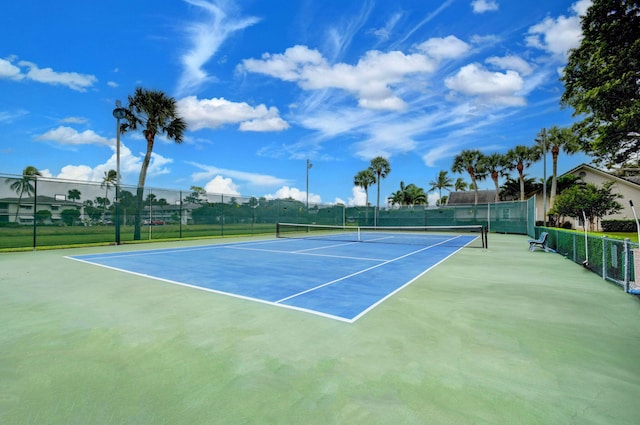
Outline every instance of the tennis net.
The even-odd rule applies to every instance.
[[[289,238],[323,240],[350,242],[361,242],[418,245],[439,245],[469,247],[487,248],[488,244],[486,227],[481,225],[455,226],[379,226],[375,227],[301,224],[289,223],[277,223],[276,238]]]

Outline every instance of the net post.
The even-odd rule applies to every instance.
[[[276,225],[276,238],[280,238],[280,222],[277,222]]]

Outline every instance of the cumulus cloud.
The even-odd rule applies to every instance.
[[[279,189],[273,194],[266,194],[263,196],[267,199],[283,199],[290,198],[302,202],[306,202],[307,198],[307,192],[296,188],[287,186],[284,186]],[[317,204],[315,203],[322,203],[320,195],[309,193],[308,200],[309,198],[309,203]]]
[[[257,23],[259,19],[255,17],[242,17],[232,16],[235,12],[229,7],[232,3],[223,1],[191,0],[183,0],[194,7],[197,12],[201,13],[201,19],[185,23],[183,27],[188,37],[189,48],[182,54],[181,61],[183,68],[178,87],[178,92],[183,94],[191,90],[195,90],[211,79],[204,67],[217,52],[222,44],[233,34]]]
[[[445,59],[452,59],[460,57],[467,53],[470,49],[469,45],[463,41],[452,35],[442,38],[432,38],[424,42],[417,46],[418,49],[425,52],[429,56],[439,61]]]
[[[304,90],[339,89],[344,90],[356,96],[361,107],[376,110],[403,110],[406,106],[405,102],[396,95],[391,88],[394,85],[400,83],[411,74],[433,72],[436,67],[435,61],[423,54],[408,54],[398,51],[385,52],[369,51],[354,65],[339,63],[332,65],[316,50],[310,49],[306,46],[295,46],[288,49],[282,54],[264,54],[261,59],[248,59],[243,61],[240,70],[267,75],[286,81],[295,82]]]
[[[547,17],[541,22],[529,28],[526,42],[528,46],[537,48],[548,52],[564,60],[569,50],[578,47],[582,39],[582,34],[580,20],[580,15],[584,14],[591,4],[591,0],[582,0],[573,4],[571,10],[573,14],[569,16],[562,15],[557,18]]]
[[[509,106],[521,106],[525,104],[525,99],[517,93],[524,87],[524,82],[522,78],[516,71],[508,70],[504,73],[500,72],[491,72],[478,64],[474,63],[465,66],[460,69],[456,75],[445,79],[445,85],[450,89],[465,95],[477,97],[491,104]]]
[[[479,14],[484,13],[490,11],[495,11],[499,9],[499,4],[494,0],[473,0],[471,3],[472,8],[474,13]]]
[[[347,202],[347,206],[365,206],[367,198],[365,190],[361,187],[355,185],[352,189],[352,195]]]
[[[487,58],[485,62],[492,65],[500,69],[507,70],[515,70],[520,74],[524,76],[528,76],[533,72],[533,68],[530,64],[520,57],[513,55],[501,57],[496,57],[496,56]]]
[[[217,175],[207,183],[203,188],[208,193],[214,194],[235,195],[240,195],[238,189],[238,185],[234,183],[232,179]]]
[[[36,137],[36,140],[43,141],[50,141],[62,145],[86,145],[88,144],[114,146],[115,142],[111,139],[103,137],[91,130],[87,130],[80,132],[70,127],[64,126],[59,127],[48,131],[43,134]]]
[[[51,68],[40,68],[34,63],[27,61],[21,61],[14,65],[13,58],[7,59],[0,59],[0,79],[27,80],[53,85],[62,85],[77,91],[83,92],[95,84],[98,80],[95,76],[87,74],[83,74],[75,72],[61,72],[55,71]]]
[[[221,98],[199,99],[195,96],[190,96],[179,100],[177,104],[180,115],[184,118],[188,125],[190,130],[197,130],[205,128],[217,128],[229,124],[239,124],[240,131],[252,131],[261,132],[286,130],[290,125],[280,117],[278,109],[274,107],[267,108],[264,104],[254,107],[244,102],[238,103]]]

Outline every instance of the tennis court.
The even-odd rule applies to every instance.
[[[264,237],[194,240],[0,254],[0,422],[4,425],[45,424],[318,424],[503,425],[598,424],[636,425],[640,416],[640,329],[640,301],[559,254],[528,251],[527,236],[491,234],[488,249],[460,249],[352,323],[236,296],[219,295],[136,274],[68,259],[89,254],[106,258],[123,254],[133,260],[136,251],[150,259],[149,253],[184,252],[180,267],[185,276],[207,266],[195,251],[214,252],[213,244],[252,248],[298,242]],[[252,268],[260,251],[246,250],[243,263]],[[287,258],[289,267],[304,257],[288,253],[273,255]],[[395,244],[358,243],[365,250],[382,244],[392,251]],[[324,273],[324,261],[314,273]],[[398,252],[379,260],[398,257]]]
[[[347,322],[353,322],[444,260],[466,246],[483,243],[484,235],[480,226],[450,228],[350,228],[338,226],[279,225],[279,239],[263,241],[235,243],[175,249],[165,249],[73,256],[68,258],[176,284],[307,312]]]

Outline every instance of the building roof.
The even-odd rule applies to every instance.
[[[624,183],[640,189],[640,177],[636,176],[628,176],[626,177],[618,176],[594,167],[588,164],[583,163],[566,172],[559,176],[560,177],[565,176],[570,174],[579,177],[581,170],[585,170],[611,180],[618,182]]]

